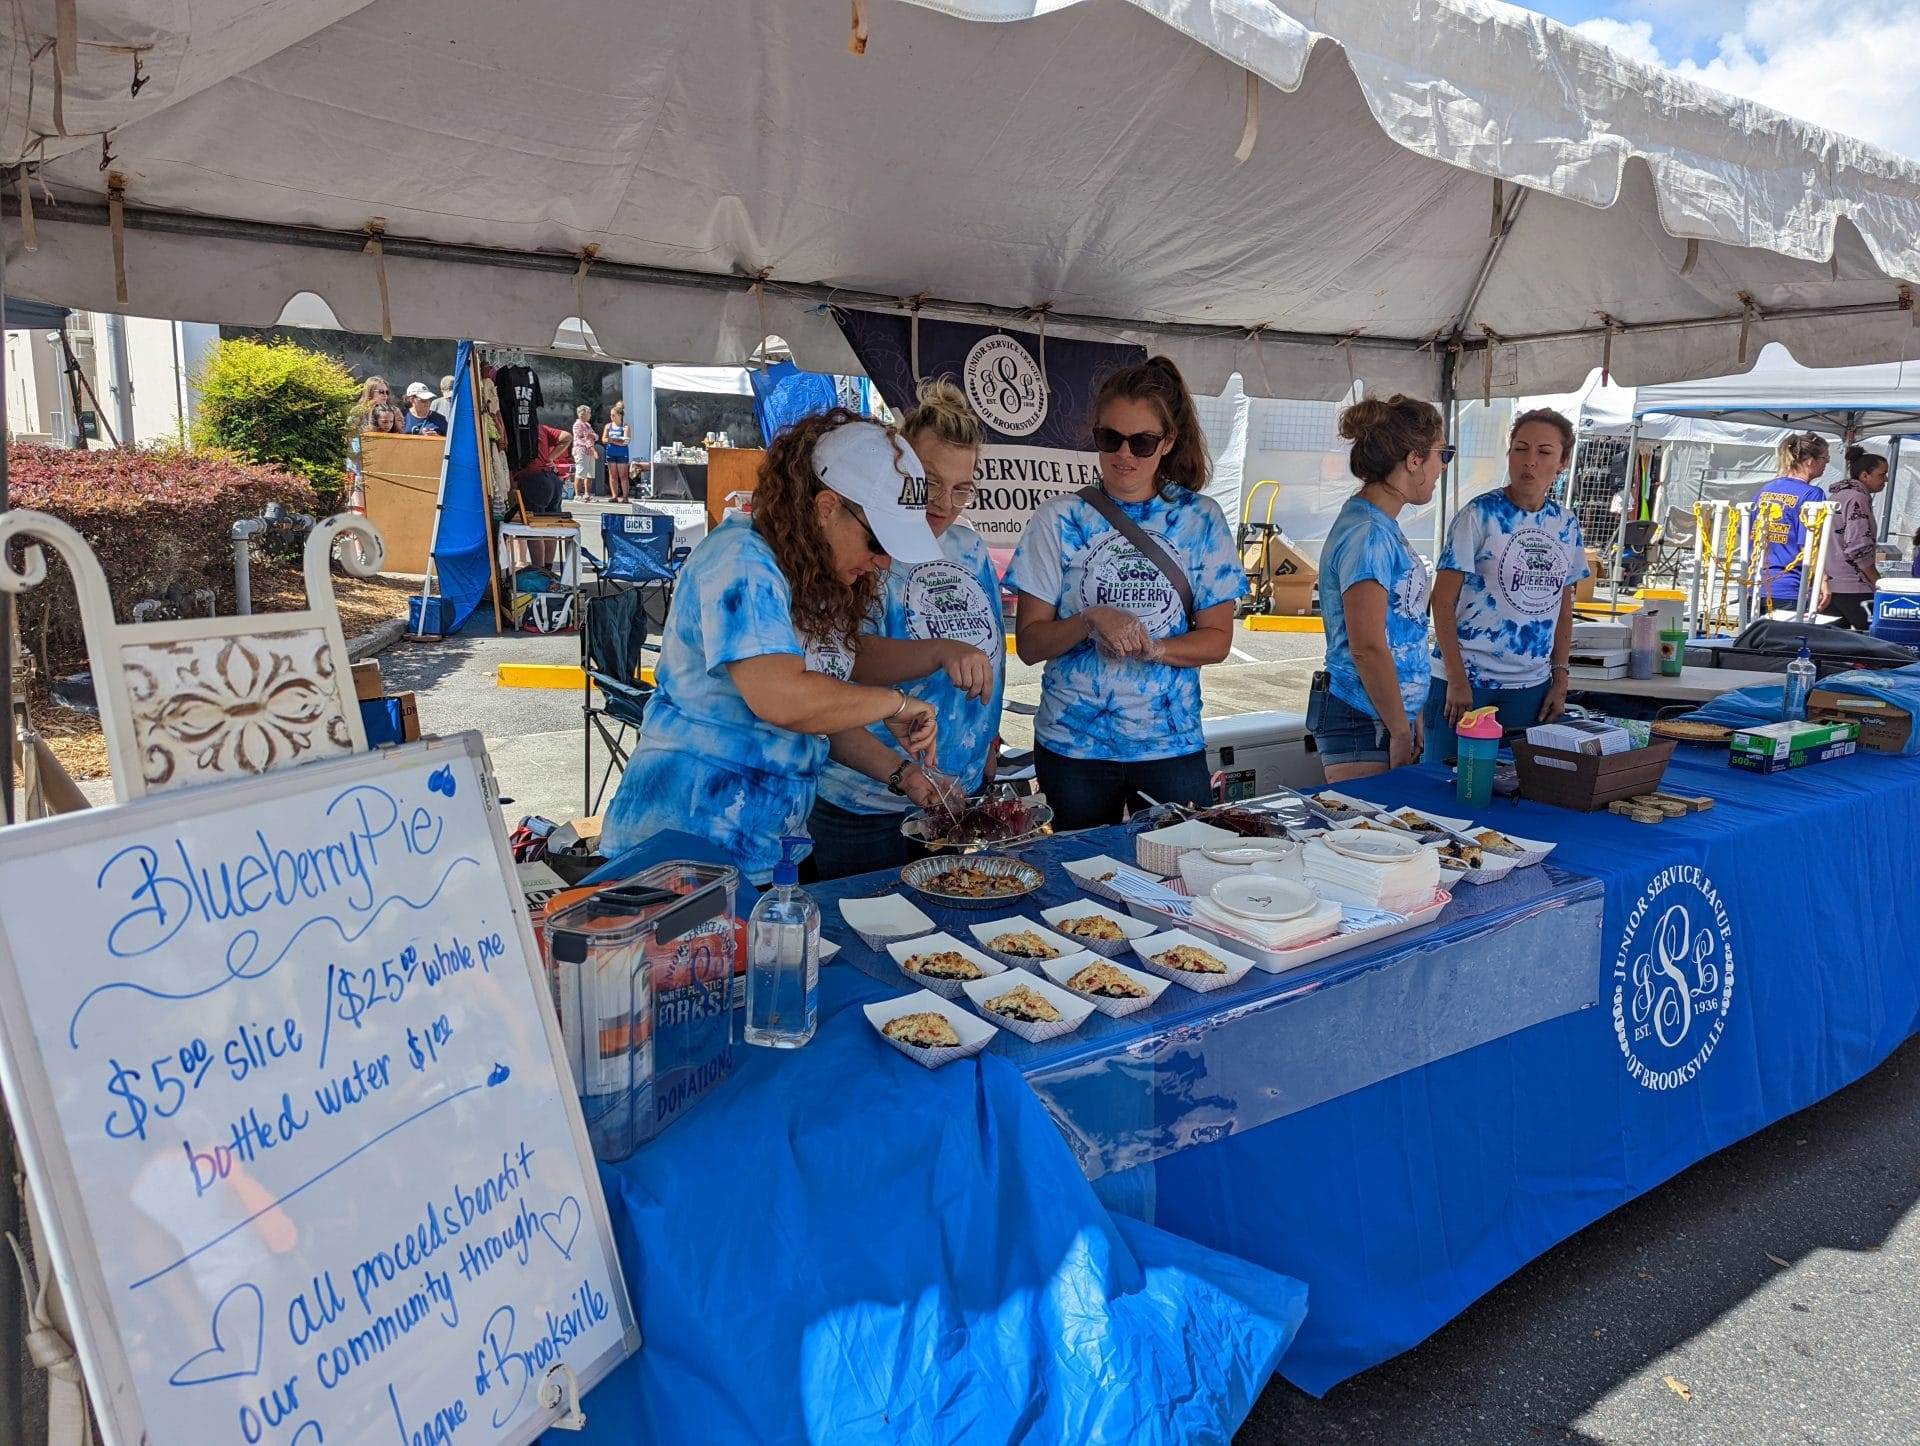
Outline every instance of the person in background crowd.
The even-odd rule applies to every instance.
[[[370,415],[367,430],[371,432],[397,434],[404,432],[404,422],[405,414],[402,409],[390,403],[379,403],[374,406]]]
[[[1828,595],[1820,610],[1836,614],[1841,625],[1864,633],[1870,627],[1870,606],[1879,581],[1877,561],[1877,528],[1872,499],[1884,490],[1888,481],[1888,458],[1852,444],[1845,451],[1847,478],[1836,484],[1828,498],[1834,504],[1826,571]]]
[[[1509,478],[1506,488],[1471,499],[1453,519],[1433,584],[1432,605],[1437,656],[1444,666],[1432,680],[1423,720],[1425,761],[1444,762],[1454,758],[1454,726],[1468,709],[1493,705],[1504,728],[1521,728],[1558,718],[1565,710],[1575,585],[1590,574],[1578,518],[1548,497],[1555,480],[1568,464],[1574,441],[1573,423],[1556,411],[1541,409],[1522,414],[1513,423],[1507,460]]]
[[[1426,622],[1431,579],[1396,521],[1404,508],[1430,502],[1440,473],[1453,457],[1439,410],[1426,401],[1399,395],[1355,403],[1340,415],[1340,434],[1351,442],[1350,469],[1363,485],[1337,515],[1322,550],[1320,592],[1326,640],[1326,670],[1315,678],[1307,716],[1329,783],[1369,776],[1412,763],[1421,755],[1422,719],[1431,685]]]
[[[451,423],[454,400],[453,395],[455,384],[455,376],[447,375],[440,379],[440,395],[430,405],[432,411]]]
[[[435,394],[423,383],[415,382],[408,386],[406,394],[408,409],[404,422],[404,432],[411,434],[431,433],[445,437],[448,432],[448,420],[431,409]]]
[[[511,475],[510,483],[513,497],[509,507],[509,518],[516,518],[521,508],[529,515],[555,515],[564,512],[565,485],[559,471],[562,466],[570,469],[571,437],[567,432],[543,424],[538,426],[537,443],[533,457],[523,468]],[[515,545],[524,547],[526,560],[530,565],[543,568],[551,567],[557,545],[552,542],[529,541]]]
[[[626,423],[624,401],[615,401],[612,406],[609,420],[601,434],[601,440],[605,447],[608,486],[611,499],[617,503],[630,500],[630,430]]]
[[[941,770],[952,778],[948,797],[979,794],[992,777],[998,740],[1005,653],[999,582],[986,546],[972,528],[957,521],[974,496],[974,474],[983,433],[962,391],[946,378],[922,382],[917,405],[900,420],[901,434],[923,465],[928,479],[926,517],[941,556],[912,566],[896,560],[887,573],[881,611],[857,640],[853,681],[880,686],[898,684],[937,709]],[[934,793],[921,764],[895,751],[881,724],[861,738],[836,740],[836,759],[858,747],[869,756],[865,771],[831,760],[822,774],[810,822],[816,872],[823,879],[908,863],[914,852],[900,830],[904,811]]]
[[[1145,797],[1163,803],[1204,804],[1212,796],[1200,718],[1199,667],[1224,660],[1231,646],[1235,600],[1246,592],[1246,577],[1229,527],[1218,505],[1200,494],[1211,478],[1209,455],[1189,390],[1173,361],[1158,356],[1110,375],[1098,391],[1092,422],[1102,481],[1098,488],[1055,496],[1035,512],[1007,574],[1019,593],[1015,642],[1023,662],[1045,664],[1041,707],[1036,721],[1036,771],[1061,830],[1116,823]]]
[[[591,407],[583,403],[576,408],[576,420],[572,429],[572,472],[575,500],[586,500],[590,498],[596,467],[598,444],[596,434],[590,420]]]
[[[380,407],[391,407],[391,394],[389,384],[382,376],[370,376],[364,383],[360,398],[350,414],[350,423],[357,430],[371,430],[373,412]]]
[[[1813,481],[1824,473],[1829,457],[1828,442],[1816,432],[1789,433],[1779,446],[1776,465],[1780,475],[1763,485],[1754,498],[1761,508],[1756,527],[1757,550],[1760,560],[1760,595],[1763,608],[1790,609],[1797,607],[1801,591],[1800,556],[1807,537],[1800,510],[1807,503],[1825,500],[1825,492]],[[1767,508],[1778,508],[1777,515],[1769,515]]]
[[[932,761],[939,720],[933,704],[900,691],[850,682],[856,637],[879,602],[883,574],[894,558],[909,567],[941,556],[926,519],[926,476],[915,456],[891,429],[839,408],[797,421],[775,439],[761,464],[751,517],[727,520],[698,544],[678,575],[640,739],[605,816],[602,849],[611,858],[663,829],[700,833],[731,857],[750,883],[766,884],[780,856],[780,838],[805,831],[821,767],[842,738],[881,722],[913,759]]]

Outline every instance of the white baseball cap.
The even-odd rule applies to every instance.
[[[812,471],[822,484],[860,507],[874,535],[891,559],[912,565],[937,560],[943,555],[926,519],[927,479],[922,465],[910,446],[877,423],[865,420],[844,423],[821,437],[812,453]]]
[[[408,399],[418,397],[432,400],[437,395],[423,383],[416,382],[409,385],[406,390],[405,395]]]

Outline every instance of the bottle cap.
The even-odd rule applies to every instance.
[[[1455,728],[1458,736],[1479,739],[1501,739],[1504,735],[1504,730],[1497,717],[1497,707],[1487,706],[1469,710],[1463,714]]]

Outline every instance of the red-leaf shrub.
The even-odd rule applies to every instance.
[[[296,511],[316,511],[314,492],[303,480],[274,467],[255,466],[218,454],[196,453],[175,447],[89,451],[14,444],[8,448],[11,506],[48,512],[73,526],[91,546],[106,576],[118,620],[130,621],[133,607],[145,599],[211,587],[223,615],[235,610],[230,527],[276,501]],[[85,642],[74,592],[66,568],[49,551],[49,580],[17,598],[23,639],[54,677],[85,666]]]

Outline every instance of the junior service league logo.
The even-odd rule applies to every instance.
[[[1038,366],[1026,348],[1009,336],[997,334],[984,337],[970,349],[962,367],[965,392],[974,410],[995,430],[1007,436],[1024,437],[1036,431],[1046,418],[1048,407],[1047,392]]]
[[[1613,967],[1613,1024],[1631,1077],[1648,1090],[1667,1091],[1689,1084],[1705,1066],[1722,1037],[1734,984],[1733,937],[1727,911],[1712,881],[1696,866],[1675,866],[1656,874],[1630,914]]]

